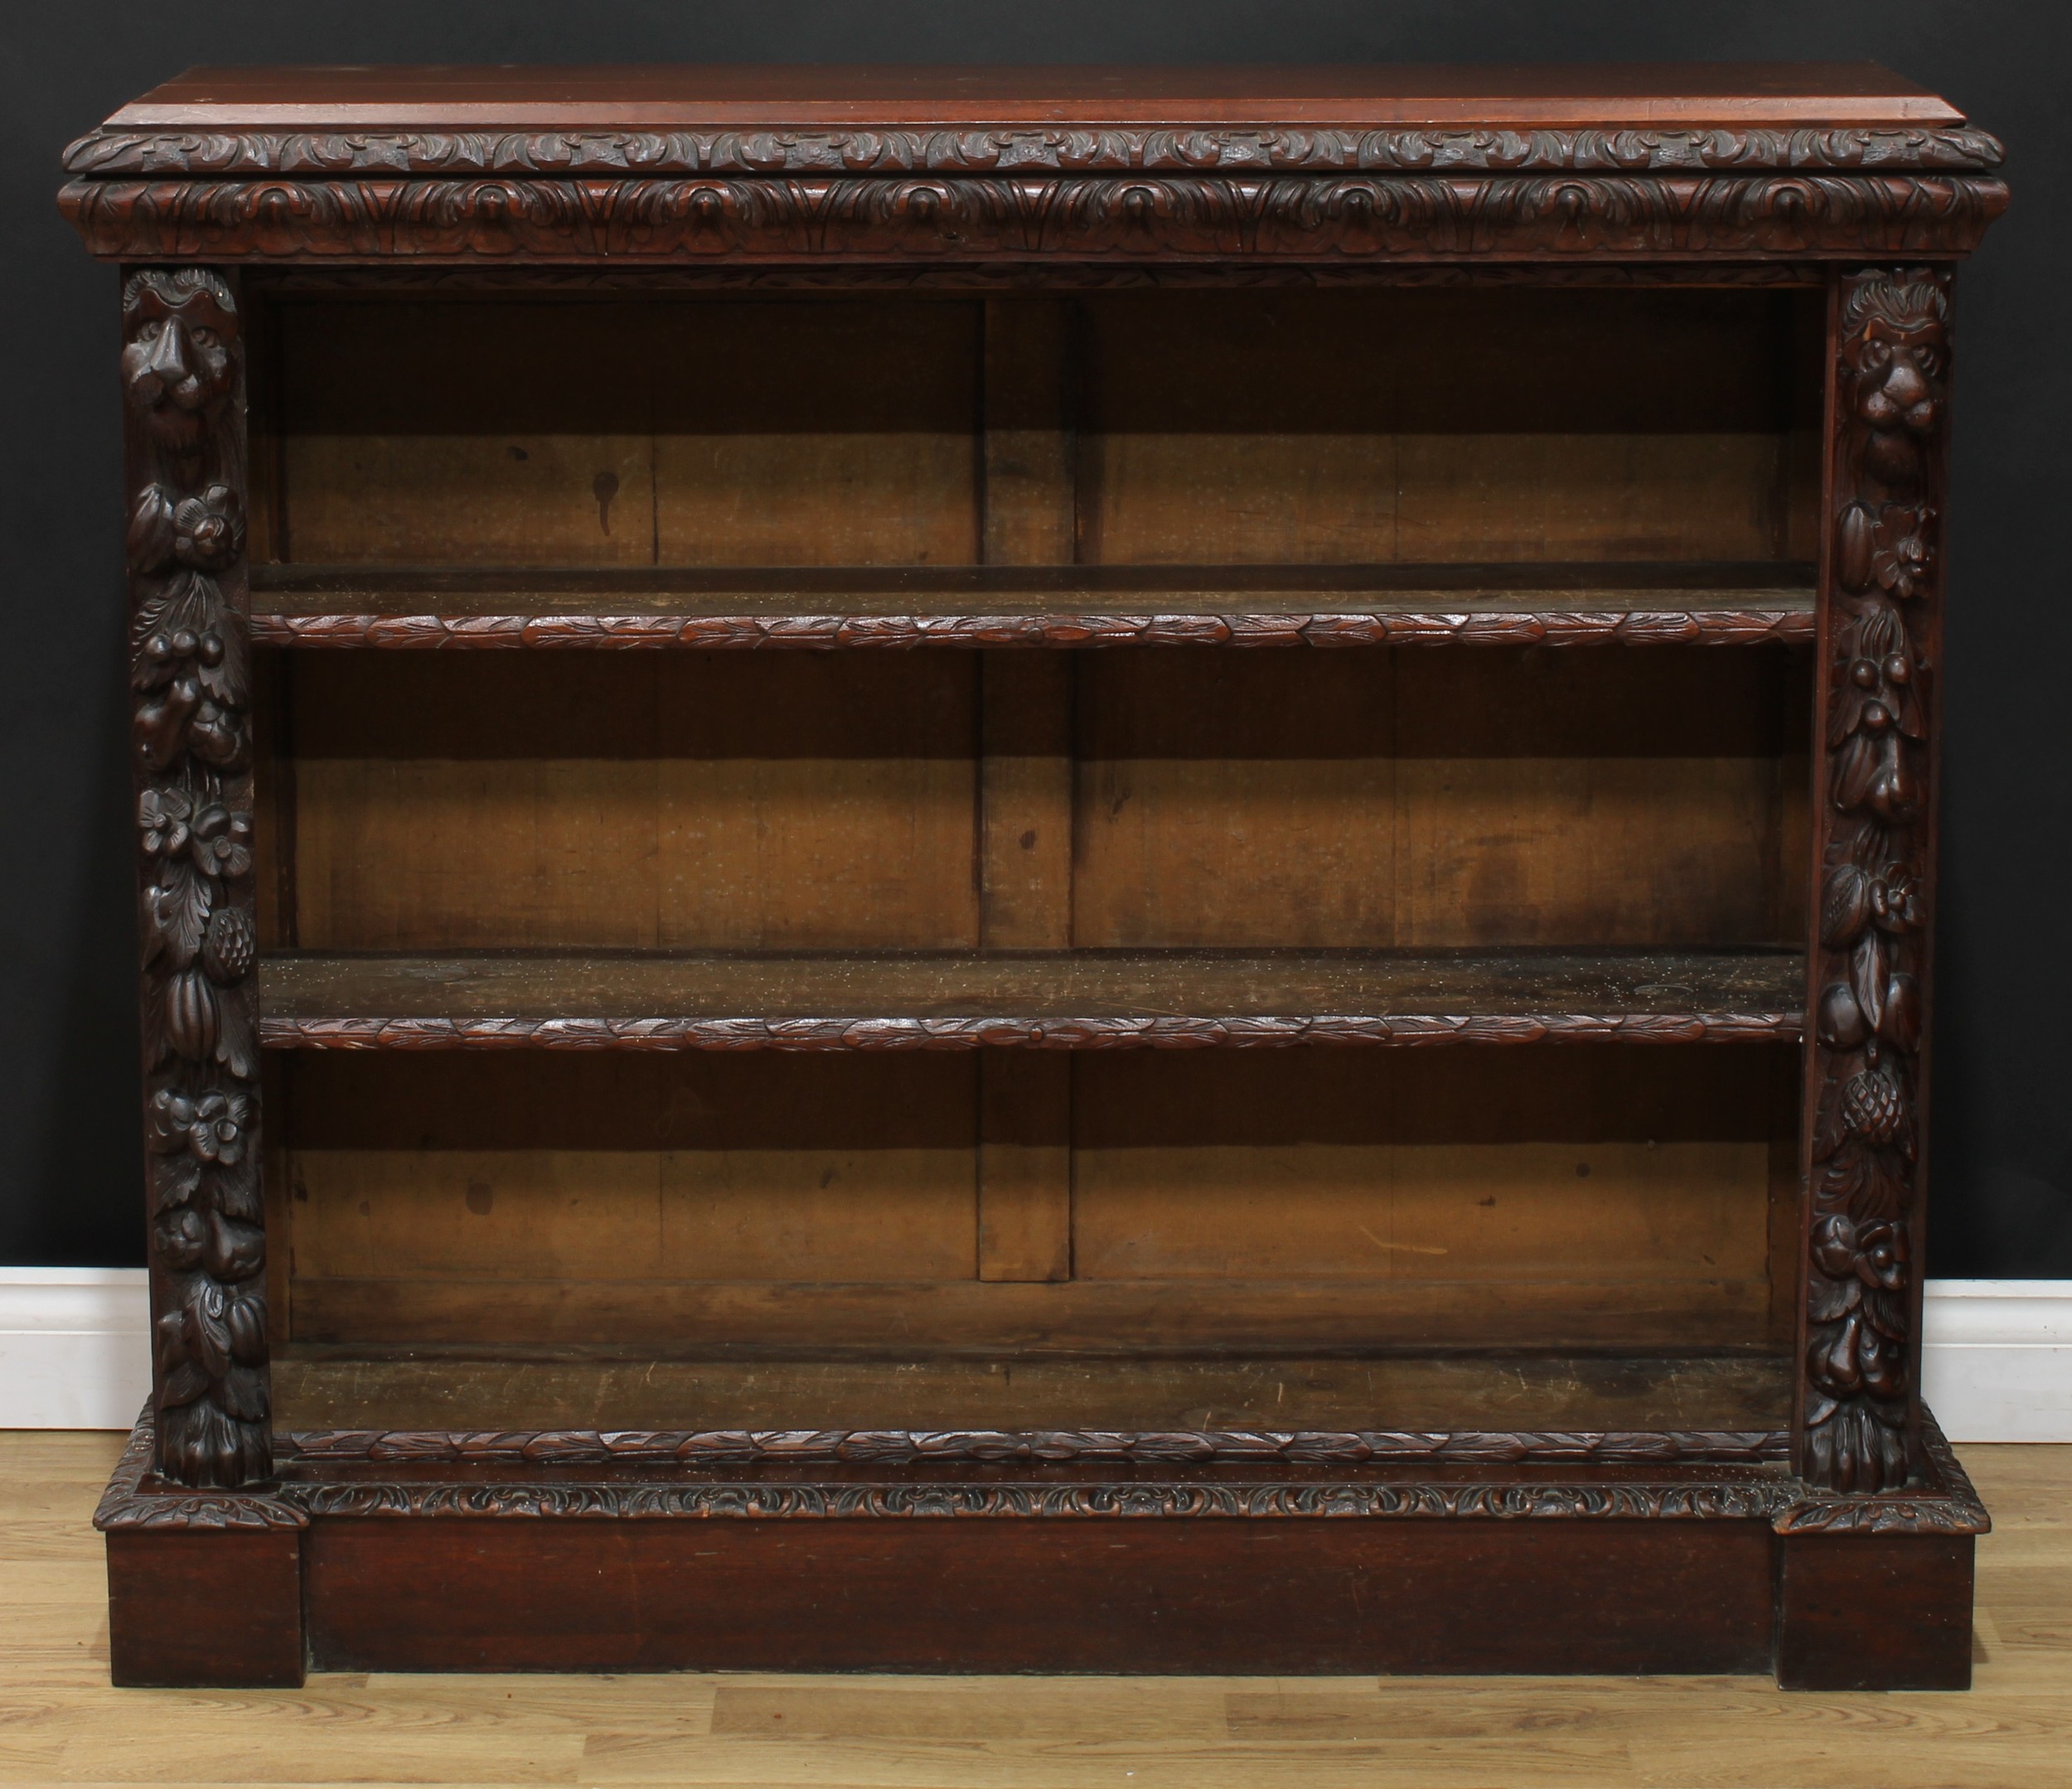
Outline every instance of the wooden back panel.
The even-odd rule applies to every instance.
[[[627,566],[1489,562],[1551,560],[1808,560],[1816,551],[1818,295],[1795,290],[1571,291],[1517,287],[1483,289],[1146,291],[1059,297],[782,296],[738,299],[284,301],[269,316],[271,394],[259,418],[259,557],[306,563]]]
[[[1769,1260],[1792,1210],[1790,1053],[1759,1047],[1682,1050],[1608,1046],[1421,1052],[1312,1050],[1102,1056],[344,1056],[293,1058],[281,1092],[286,1334],[305,1342],[612,1343],[632,1347],[1223,1351],[1254,1347],[1759,1346],[1779,1332]]]
[[[1116,651],[1077,653],[304,655],[288,664],[287,741],[266,768],[292,778],[292,902],[272,934],[307,948],[1309,945],[1724,945],[1793,941],[1802,934],[1806,660],[1780,649]]]
[[[293,663],[295,936],[304,949],[515,945],[649,947],[971,946],[978,940],[974,870],[977,721],[975,661],[951,655],[336,655]]]
[[[277,476],[285,529],[274,554],[307,562],[537,565],[891,564],[971,562],[975,556],[980,309],[974,301],[931,304],[864,300],[683,304],[331,302],[288,305],[279,320]]]
[[[1254,292],[1103,296],[1082,304],[1080,557],[1116,563],[1809,558],[1818,536],[1813,433],[1818,424],[1817,314],[1798,294],[1569,292],[1515,288],[1474,291]]]

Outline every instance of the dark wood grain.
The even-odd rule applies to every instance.
[[[109,1675],[119,1686],[298,1687],[304,1680],[302,1599],[302,1529],[284,1527],[226,1529],[139,1527],[108,1534]]]
[[[1968,1690],[1971,1685],[1975,1538],[1970,1535],[1860,1535],[1813,1533],[1779,1537],[1778,1677],[1781,1688],[1813,1690]]]
[[[295,1458],[405,1457],[384,1438],[400,1430],[443,1437],[438,1451],[457,1458],[499,1451],[535,1458],[540,1436],[556,1437],[556,1460],[627,1457],[850,1458],[1014,1454],[1026,1437],[1047,1433],[1056,1457],[1136,1451],[1140,1436],[1168,1438],[1167,1457],[1188,1457],[1177,1437],[1222,1434],[1260,1457],[1302,1447],[1315,1457],[1363,1458],[1377,1449],[1377,1430],[1392,1431],[1395,1453],[1469,1455],[1464,1434],[1537,1432],[1540,1443],[1489,1456],[1677,1458],[1700,1443],[1662,1438],[1736,1435],[1727,1458],[1774,1457],[1789,1409],[1789,1372],[1783,1356],[1470,1355],[1087,1356],[690,1357],[605,1348],[327,1347],[293,1345],[275,1361],[277,1421]]]
[[[322,1669],[694,1669],[1399,1673],[1547,1670],[1733,1671],[1764,1669],[1769,1657],[1769,1535],[1760,1522],[1562,1523],[1229,1522],[1210,1535],[1184,1523],[1105,1520],[1013,1525],[950,1521],[906,1523],[566,1523],[545,1534],[511,1523],[339,1521],[322,1523],[308,1543],[312,1660]]]
[[[883,1356],[890,1335],[903,1350],[1073,1356],[1116,1350],[1199,1355],[1219,1351],[1314,1352],[1359,1345],[1411,1351],[1487,1348],[1496,1337],[1551,1349],[1682,1351],[1745,1347],[1760,1332],[1769,1298],[1764,1281],[1697,1272],[1649,1279],[1620,1270],[1583,1270],[1558,1279],[1094,1279],[1055,1282],[628,1279],[588,1284],[521,1276],[492,1279],[419,1272],[409,1276],[306,1278],[295,1287],[295,1333],[312,1342],[461,1344],[585,1343],[607,1335],[641,1351],[738,1347],[769,1352]]]

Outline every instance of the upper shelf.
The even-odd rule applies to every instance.
[[[1519,565],[935,567],[599,570],[492,570],[259,564],[252,572],[253,638],[262,645],[418,648],[607,647],[1078,646],[1144,644],[1273,645],[1706,643],[1811,641],[1816,628],[1813,568],[1795,563],[1738,564],[1576,563]]]
[[[1803,955],[1788,950],[1406,954],[1364,950],[1167,950],[1019,952],[593,953],[479,952],[434,955],[276,954],[260,964],[261,1042],[276,1047],[972,1048],[997,1044],[1073,1048],[1630,1040],[1664,1043],[1796,1038],[1803,1003]]]

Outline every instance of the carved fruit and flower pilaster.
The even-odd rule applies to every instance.
[[[1847,277],[1841,294],[1828,676],[1823,699],[1827,781],[1820,806],[1822,873],[1813,965],[1812,1110],[1802,1471],[1810,1481],[1845,1492],[1876,1492],[1905,1484],[1920,1466],[1915,1383],[1924,989],[1932,849],[1930,679],[1939,653],[1939,541],[1933,497],[1940,488],[1949,349],[1946,275],[1885,271]]]
[[[249,644],[241,578],[244,544],[240,322],[234,292],[213,272],[182,268],[134,272],[124,284],[122,370],[128,413],[130,659],[140,873],[148,1201],[150,1218],[157,1470],[185,1485],[230,1487],[269,1476],[271,1467],[263,1231],[256,1160],[259,1060],[254,979]]]

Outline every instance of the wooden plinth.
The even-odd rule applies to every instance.
[[[539,1438],[568,1463],[312,1462],[288,1449],[282,1478],[260,1492],[191,1492],[150,1477],[148,1422],[140,1424],[97,1518],[108,1534],[115,1680],[136,1685],[292,1685],[312,1670],[741,1670],[1270,1674],[1775,1673],[1786,1688],[1963,1688],[1969,1684],[1973,1537],[1986,1519],[1954,1461],[1931,1432],[1929,1482],[1906,1497],[1837,1498],[1814,1492],[1778,1464],[1688,1458],[1654,1464],[1124,1463],[1036,1460],[646,1466],[584,1461],[569,1437]]]

